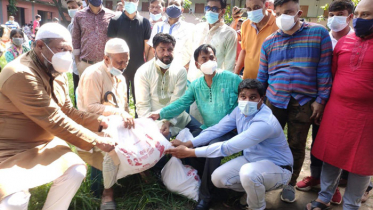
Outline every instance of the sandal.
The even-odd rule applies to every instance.
[[[110,202],[106,202],[100,205],[100,210],[116,210],[116,203],[113,201],[108,201]]]
[[[328,206],[322,203],[315,200],[311,202],[311,209],[309,210],[314,210],[316,208],[320,208],[322,210],[329,210],[331,209],[330,206]],[[305,209],[306,210],[308,210],[307,205]]]

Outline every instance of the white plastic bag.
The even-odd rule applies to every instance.
[[[171,147],[171,143],[161,134],[156,124],[152,119],[144,118],[135,119],[135,128],[129,129],[124,128],[122,118],[117,116],[110,117],[109,126],[104,132],[114,139],[118,141],[118,144],[115,148],[115,152],[118,158],[120,164],[118,170],[116,178],[117,180],[129,175],[139,173],[149,169],[155,165],[163,156],[165,150]],[[109,168],[114,169],[114,167],[102,167],[105,168]],[[108,161],[105,163],[113,164]],[[107,181],[107,183],[112,183],[111,181]]]
[[[171,191],[185,196],[198,202],[199,189],[201,182],[199,177],[197,171],[190,166],[184,165],[182,164],[181,160],[173,156],[164,167],[161,173],[163,182],[167,189]],[[175,138],[184,142],[191,140],[193,137],[188,128],[184,128],[179,134],[179,135]]]

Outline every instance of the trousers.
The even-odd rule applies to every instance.
[[[76,165],[71,167],[60,177],[53,181],[53,183],[50,189],[45,203],[42,210],[67,210],[70,204],[72,199],[76,193],[86,175],[87,170],[85,165]],[[25,190],[12,194],[4,198],[0,203],[0,210],[27,210],[29,201],[31,195],[27,188]]]
[[[265,192],[276,189],[288,184],[289,181],[292,175],[291,171],[284,169],[268,160],[263,160],[255,162],[248,162],[244,156],[240,156],[224,164],[215,170],[212,176],[212,181],[215,186],[219,188],[227,188],[235,191],[247,193],[247,203],[250,209],[257,210],[264,210],[266,206],[265,197]]]

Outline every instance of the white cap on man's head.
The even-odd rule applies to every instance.
[[[113,38],[113,39],[108,40],[105,46],[105,54],[109,53],[110,54],[124,53],[129,52],[129,48],[127,44],[123,39],[117,38]]]
[[[58,23],[46,23],[40,27],[36,35],[35,41],[36,40],[38,40],[50,38],[58,38],[63,39],[71,44],[72,44],[72,37],[70,33],[67,28],[66,28],[62,25]]]

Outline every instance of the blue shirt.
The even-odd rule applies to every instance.
[[[210,141],[223,135],[236,128],[237,128],[238,135],[226,141],[215,143],[211,145],[194,149],[197,157],[207,157],[211,158],[215,157],[228,156],[243,150],[243,154],[247,161],[254,162],[264,160],[268,160],[280,166],[293,166],[293,157],[282,128],[278,121],[267,106],[263,104],[258,112],[252,116],[244,116],[240,111],[238,107],[233,110],[232,113],[225,117],[216,125],[206,129],[198,136],[191,141],[195,147],[209,143]]]

